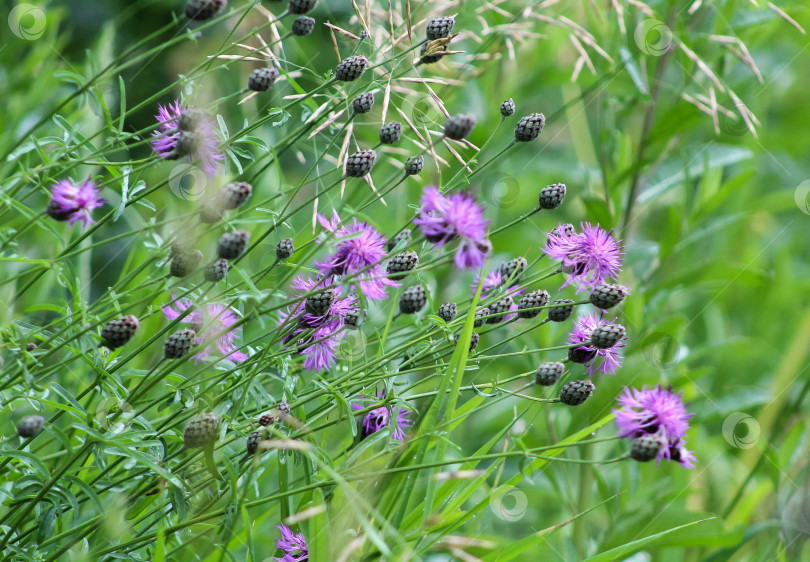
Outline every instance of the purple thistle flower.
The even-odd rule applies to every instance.
[[[343,288],[339,286],[335,288],[336,296],[328,310],[322,316],[307,312],[304,301],[288,307],[287,311],[279,313],[279,326],[295,321],[296,328],[284,341],[294,343],[305,357],[304,368],[309,371],[318,371],[331,368],[336,360],[336,350],[341,340],[340,333],[343,327],[346,314],[357,307],[357,299],[352,295],[342,296]],[[292,288],[303,294],[309,293],[318,288],[330,287],[333,283],[332,276],[321,279],[310,279],[298,275],[291,284]],[[305,333],[306,337],[299,337]]]
[[[173,103],[166,106],[159,105],[159,112],[155,117],[159,124],[158,130],[154,131],[151,143],[154,151],[162,158],[176,157],[177,142],[182,133],[177,126],[177,121],[187,107],[182,105],[178,99]],[[217,144],[217,136],[212,119],[207,113],[202,115],[194,133],[198,142],[196,149],[189,157],[189,162],[197,159],[201,161],[206,175],[210,178],[214,178],[226,157]]]
[[[676,394],[672,392],[671,387],[664,389],[660,384],[654,388],[647,390],[645,386],[640,390],[633,388],[626,387],[623,393],[618,400],[620,408],[615,410],[616,418],[616,424],[622,437],[659,433],[669,440],[676,439],[683,437],[689,428],[689,420],[693,414],[688,413],[682,399],[682,393]]]
[[[494,289],[497,289],[503,282],[502,276],[499,270],[490,271],[484,279],[482,284],[481,297],[485,296]],[[471,288],[471,296],[474,296],[480,282],[482,273],[479,270],[470,286]]]
[[[627,337],[624,337],[613,346],[606,349],[601,349],[591,345],[582,345],[575,349],[586,351],[592,356],[586,362],[588,375],[592,375],[598,372],[605,374],[614,374],[621,365],[623,358],[622,348],[626,346]],[[602,318],[601,314],[595,311],[575,319],[573,330],[568,335],[568,344],[577,344],[589,341],[594,330],[601,326],[613,325],[616,319],[609,321]]]
[[[392,426],[391,439],[393,441],[403,442],[406,436],[404,430],[412,425],[412,422],[408,416],[408,411],[400,406],[395,417],[392,408],[388,405],[383,405],[368,412],[362,422],[362,438],[366,438],[375,433],[387,427]],[[359,403],[352,403],[351,408],[355,410],[359,410],[367,407],[363,404]],[[377,399],[383,399],[387,396],[384,390],[376,394]],[[371,401],[373,400],[364,396],[359,396],[357,400],[364,401]]]
[[[325,276],[357,274],[359,288],[369,300],[383,300],[387,297],[386,286],[399,287],[399,284],[389,279],[381,263],[387,254],[385,237],[367,222],[359,222],[354,218],[352,225],[342,225],[336,210],[331,220],[319,214],[318,219],[324,229],[334,234],[336,241],[333,247],[334,251],[322,262],[316,264]]]
[[[573,284],[577,284],[577,293],[587,287],[591,289],[617,277],[620,272],[623,259],[623,246],[612,237],[612,231],[606,231],[599,226],[593,226],[589,223],[581,223],[582,233],[576,233],[570,225],[560,225],[547,235],[547,244],[541,249],[552,258],[562,262],[564,272],[570,275],[561,288]]]
[[[673,394],[671,387],[664,389],[660,384],[649,390],[644,387],[640,390],[626,387],[623,394],[618,399],[619,408],[614,410],[616,426],[621,437],[635,438],[650,434],[660,435],[669,444],[660,450],[656,458],[659,465],[662,459],[678,462],[685,468],[693,468],[696,460],[692,452],[686,449],[684,437],[689,428],[689,421],[693,414],[688,413],[682,399],[682,394]]]
[[[473,268],[481,266],[491,250],[491,244],[487,237],[487,227],[490,221],[483,218],[483,207],[471,196],[465,193],[455,193],[448,196],[443,196],[435,186],[429,186],[422,193],[420,214],[413,222],[418,225],[428,241],[440,247],[460,237],[460,243],[455,255],[455,265],[460,268]]]
[[[224,358],[236,362],[244,362],[249,356],[238,349],[236,342],[241,333],[241,328],[229,329],[239,318],[235,312],[224,305],[211,304],[202,309],[195,309],[182,319],[181,323],[192,324],[197,331],[198,336],[195,340],[195,344],[199,345],[205,342],[209,343],[194,356],[196,364],[209,358],[215,347]],[[194,304],[188,299],[178,299],[172,294],[173,305],[168,305],[163,308],[164,315],[170,320],[174,320]]]
[[[84,229],[90,223],[95,224],[91,217],[91,211],[104,205],[106,201],[100,197],[100,191],[94,182],[87,180],[77,184],[71,179],[64,179],[57,182],[52,186],[51,197],[46,211],[49,216],[59,221],[69,221],[70,226],[81,220]]]
[[[281,524],[276,526],[281,532],[281,538],[275,540],[275,544],[276,548],[284,552],[284,557],[274,559],[278,562],[306,562],[309,558],[309,554],[305,538],[301,532],[295,533],[285,525]]]

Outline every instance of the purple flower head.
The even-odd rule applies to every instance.
[[[212,120],[208,113],[203,113],[193,133],[197,142],[194,150],[189,156],[189,161],[200,160],[207,176],[211,178],[216,176],[220,167],[222,167],[225,156],[218,146],[217,141],[217,134]],[[159,112],[155,117],[159,124],[158,130],[154,131],[151,143],[154,151],[162,158],[176,158],[177,142],[181,135],[181,131],[177,127],[178,120],[186,108],[177,99],[175,102],[166,106],[159,105]]]
[[[576,283],[578,292],[586,288],[593,288],[617,277],[620,272],[623,259],[623,246],[612,237],[612,231],[606,231],[599,226],[593,226],[589,223],[581,223],[582,233],[576,233],[570,225],[560,225],[547,235],[547,244],[541,249],[552,258],[562,261],[563,271],[570,275],[561,288]]]
[[[660,464],[662,457],[672,462],[678,462],[682,467],[690,469],[695,467],[696,458],[693,453],[693,452],[686,449],[686,442],[681,438],[670,442],[668,448],[663,448],[661,457],[658,458],[658,464]]]
[[[202,309],[195,309],[182,319],[181,323],[191,324],[196,329],[198,336],[195,340],[196,345],[207,343],[194,357],[197,364],[209,358],[215,347],[224,358],[236,362],[243,362],[249,357],[239,350],[236,341],[241,333],[241,328],[229,329],[239,318],[233,310],[223,305],[211,304]],[[173,305],[168,305],[163,308],[164,315],[170,320],[175,320],[186,310],[193,307],[193,303],[188,299],[178,299],[172,294]]]
[[[332,253],[322,262],[316,264],[324,275],[356,275],[360,289],[369,300],[381,300],[386,298],[386,286],[397,287],[401,285],[389,279],[381,263],[387,254],[385,237],[369,224],[353,219],[352,225],[342,225],[336,210],[331,220],[321,215],[317,216],[323,228],[334,235],[335,241]]]
[[[104,205],[106,201],[100,197],[100,191],[94,182],[87,180],[77,184],[71,179],[64,179],[57,182],[52,186],[51,197],[46,211],[49,216],[60,221],[69,221],[70,226],[81,220],[84,229],[90,223],[96,224],[91,217],[91,211]]]
[[[276,548],[284,552],[284,557],[274,559],[278,562],[305,562],[309,560],[309,554],[305,538],[301,532],[295,533],[285,525],[281,524],[276,526],[281,532],[281,538],[275,540],[275,544]]]
[[[503,282],[502,276],[499,270],[495,270],[488,273],[483,281],[481,293],[481,297],[485,296],[494,289],[497,289]],[[482,272],[479,271],[476,275],[470,286],[471,288],[471,296],[474,296],[479,284],[481,281]]]
[[[598,372],[605,374],[614,374],[621,365],[623,358],[622,348],[626,346],[627,337],[623,337],[614,346],[607,349],[602,349],[589,345],[582,345],[575,349],[589,352],[591,357],[586,363],[588,375],[592,375]],[[594,311],[575,320],[573,329],[568,336],[568,344],[577,344],[589,341],[593,332],[597,327],[613,325],[616,319],[609,321],[604,319],[598,312]]]
[[[668,445],[661,448],[656,458],[659,465],[662,459],[678,462],[686,468],[693,468],[695,459],[691,451],[686,449],[684,438],[689,426],[689,421],[693,414],[688,413],[682,399],[682,394],[674,394],[671,389],[659,385],[649,390],[644,387],[640,390],[627,387],[618,400],[619,407],[613,411],[615,415],[615,422],[620,436],[624,437],[635,438],[650,434],[660,435]]]
[[[483,218],[483,207],[471,196],[465,193],[455,193],[448,196],[442,195],[434,185],[425,189],[421,198],[420,214],[413,222],[420,227],[427,240],[440,247],[459,237],[460,241],[454,260],[457,267],[470,269],[481,266],[491,250],[491,244],[487,237],[487,227],[490,221]]]
[[[626,387],[623,393],[618,400],[619,408],[614,410],[619,435],[623,437],[636,437],[646,434],[654,434],[659,433],[669,440],[682,438],[689,428],[689,420],[693,414],[688,413],[682,399],[682,394],[676,394],[671,391],[671,387],[666,389],[660,385],[648,390],[644,387],[640,390],[633,388]]]
[[[336,293],[335,298],[327,311],[321,315],[307,312],[304,301],[288,307],[287,311],[279,313],[279,325],[286,329],[287,322],[294,322],[295,328],[291,334],[285,338],[285,342],[292,342],[305,357],[304,369],[315,372],[332,367],[336,360],[336,350],[341,340],[341,332],[346,314],[355,308],[358,301],[353,294],[343,295],[343,287],[333,287]],[[320,288],[332,287],[334,281],[332,276],[321,279],[311,279],[297,276],[290,286],[304,295]]]
[[[404,430],[412,425],[412,422],[408,416],[408,411],[400,406],[395,416],[390,405],[384,405],[368,412],[362,422],[362,438],[366,438],[371,435],[387,427],[392,426],[391,439],[393,441],[403,442],[405,438],[405,434]],[[366,405],[359,403],[351,403],[352,409],[357,410],[364,409]],[[387,396],[384,390],[376,394],[377,399],[383,399]],[[364,396],[359,396],[357,400],[369,402],[373,400]]]

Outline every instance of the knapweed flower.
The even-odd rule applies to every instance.
[[[672,392],[671,387],[667,388],[658,385],[650,390],[643,386],[641,390],[627,387],[618,399],[618,408],[614,410],[616,427],[620,436],[633,439],[647,435],[659,435],[668,446],[662,446],[656,457],[659,463],[663,459],[678,462],[686,468],[692,468],[695,459],[693,454],[685,448],[684,437],[689,428],[689,421],[693,414],[688,413],[682,399],[682,394]]]
[[[385,269],[381,264],[387,254],[385,237],[367,222],[358,222],[355,218],[351,225],[342,225],[336,210],[331,220],[319,214],[318,219],[323,228],[334,235],[333,251],[323,262],[315,262],[325,276],[338,275],[355,275],[362,293],[370,300],[381,300],[387,298],[386,286],[398,287],[399,284],[389,279]]]
[[[309,560],[309,554],[305,538],[301,532],[295,533],[285,525],[281,524],[276,526],[281,532],[281,538],[275,540],[275,544],[276,548],[284,552],[284,556],[280,558],[276,557],[276,562],[305,562]]]
[[[224,358],[234,362],[243,362],[249,357],[237,348],[236,341],[241,333],[241,328],[228,329],[240,319],[235,312],[226,306],[217,304],[210,304],[201,309],[195,309],[182,319],[181,323],[191,324],[197,332],[196,345],[206,344],[194,356],[195,364],[207,359],[211,356],[214,346]],[[173,305],[168,305],[163,308],[163,312],[167,319],[175,320],[186,310],[193,307],[193,303],[188,299],[178,299],[172,294]]]
[[[106,201],[100,197],[100,191],[94,182],[87,180],[77,184],[71,179],[64,179],[57,182],[52,186],[51,195],[46,211],[49,216],[59,221],[69,221],[70,226],[81,220],[84,229],[90,223],[96,224],[91,217],[91,211],[102,206]]]
[[[428,241],[440,247],[458,238],[461,240],[454,259],[457,268],[475,268],[481,266],[491,250],[491,244],[487,237],[487,227],[490,221],[483,218],[483,207],[477,203],[475,199],[466,193],[456,193],[446,196],[441,194],[434,185],[425,189],[421,198],[421,207],[419,215],[413,222],[418,225]]]
[[[576,233],[570,225],[560,225],[547,235],[547,244],[541,249],[552,258],[562,261],[563,272],[568,274],[568,278],[560,288],[573,284],[577,285],[577,292],[587,288],[591,289],[617,277],[620,272],[623,259],[623,246],[612,237],[612,231],[606,231],[597,225],[593,226],[589,223],[581,223],[581,233]]]
[[[362,424],[362,438],[366,438],[375,433],[385,428],[390,426],[392,429],[390,437],[392,441],[404,441],[405,437],[404,430],[411,426],[412,422],[408,416],[409,411],[400,406],[395,415],[392,407],[389,405],[383,405],[368,412],[363,419]],[[355,410],[365,409],[366,405],[361,403],[352,403],[351,407]],[[383,391],[376,394],[377,399],[384,399],[387,393]],[[357,400],[369,402],[374,400],[360,395]]]
[[[293,332],[285,338],[285,342],[291,342],[305,357],[304,368],[309,371],[318,371],[331,368],[336,360],[336,350],[341,340],[341,330],[345,323],[345,316],[357,308],[357,299],[350,294],[344,296],[342,287],[331,287],[334,278],[310,279],[299,276],[293,280],[291,287],[303,294],[313,293],[318,288],[334,291],[334,297],[324,312],[319,314],[307,311],[305,301],[300,302],[279,313],[280,324],[285,330],[294,326]]]
[[[159,105],[159,112],[155,117],[159,124],[158,130],[154,131],[151,143],[154,151],[162,158],[175,159],[188,155],[189,161],[200,160],[207,177],[214,178],[226,157],[217,145],[217,134],[212,120],[208,114],[201,112],[195,115],[193,131],[181,131],[178,125],[178,121],[186,108],[177,100],[167,106]],[[182,146],[178,147],[178,140]]]
[[[621,365],[623,358],[622,348],[626,346],[626,337],[622,337],[611,348],[599,348],[588,343],[579,347],[573,348],[569,351],[569,359],[572,351],[580,356],[581,362],[587,366],[586,372],[590,375],[600,372],[604,374],[614,374]],[[573,329],[568,336],[568,345],[589,342],[595,329],[614,325],[615,319],[611,321],[606,320],[598,313],[594,311],[575,320]]]

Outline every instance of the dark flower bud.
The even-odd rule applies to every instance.
[[[217,283],[226,277],[229,270],[229,262],[225,259],[218,259],[204,269],[204,277],[206,281]]]
[[[396,144],[401,139],[402,133],[402,125],[398,122],[391,122],[386,124],[380,129],[379,136],[380,142],[387,145]]]
[[[451,34],[455,23],[454,17],[449,16],[447,17],[441,17],[429,21],[426,28],[426,36],[428,40],[434,40],[447,37]]]
[[[259,444],[262,439],[262,431],[255,431],[249,435],[246,441],[246,450],[248,455],[253,456],[258,450]]]
[[[187,0],[185,7],[185,14],[187,18],[197,21],[205,21],[211,18],[227,6],[227,0]]]
[[[404,314],[414,314],[423,308],[427,301],[427,295],[425,289],[422,285],[419,285],[410,287],[404,291],[400,297],[399,304],[400,312]]]
[[[348,177],[362,177],[370,173],[376,162],[377,156],[375,150],[365,150],[354,153],[348,157],[345,168],[345,172]]]
[[[559,299],[551,303],[553,307],[548,309],[548,319],[554,322],[562,322],[570,318],[573,313],[574,307],[574,301],[569,299]]]
[[[593,330],[590,340],[591,345],[599,349],[607,349],[612,347],[627,335],[624,326],[617,324],[607,324],[599,326]]]
[[[174,255],[170,263],[170,275],[176,277],[184,278],[194,272],[199,266],[203,258],[202,252],[198,250],[194,250]]]
[[[450,322],[456,318],[457,314],[457,304],[454,302],[450,302],[440,305],[437,315],[441,318],[446,322]]]
[[[480,334],[473,332],[471,336],[469,348],[469,352],[472,353],[477,347],[479,343],[480,339]],[[457,345],[460,338],[460,334],[455,336],[455,341]]]
[[[543,130],[545,123],[545,116],[541,113],[535,113],[521,118],[518,122],[515,128],[515,140],[519,142],[527,142],[535,140]]]
[[[500,106],[500,112],[503,117],[509,117],[515,113],[515,104],[512,98],[510,98],[503,102]]]
[[[174,333],[168,337],[164,345],[164,356],[168,359],[175,359],[180,358],[188,354],[194,345],[197,334],[195,330],[190,328],[186,328]]]
[[[410,157],[406,160],[405,167],[406,174],[410,176],[419,174],[423,170],[424,164],[424,159],[423,155],[419,155],[414,157]]]
[[[289,0],[288,7],[288,12],[292,14],[299,15],[305,14],[312,10],[317,4],[319,0]]]
[[[360,114],[368,113],[372,110],[375,100],[373,92],[366,92],[360,94],[353,99],[352,103],[352,107],[355,113]]]
[[[309,313],[318,316],[323,316],[329,311],[331,306],[334,302],[336,297],[335,289],[331,288],[311,296],[305,300],[305,310]]]
[[[460,141],[469,136],[475,124],[474,116],[470,114],[461,114],[451,116],[446,122],[444,126],[444,133],[447,138]]]
[[[507,296],[489,306],[490,311],[490,315],[496,315],[487,319],[487,323],[494,324],[499,323],[505,320],[507,311],[508,313],[514,304],[514,302],[511,296]]]
[[[664,438],[659,435],[644,435],[633,440],[631,444],[630,457],[639,462],[648,462],[656,458],[662,448],[668,446]]]
[[[590,303],[599,308],[604,309],[609,309],[621,303],[629,293],[626,287],[616,284],[605,284],[595,287],[590,296]]]
[[[589,347],[579,346],[581,347],[571,348],[568,349],[568,358],[571,362],[581,364],[587,364],[597,356],[597,350]]]
[[[424,44],[423,45],[420,51],[420,58],[419,62],[422,64],[430,64],[438,62],[444,55],[447,50],[447,48],[445,44],[429,42]]]
[[[127,343],[134,335],[139,327],[140,323],[137,317],[133,315],[126,316],[114,319],[105,324],[101,331],[101,336],[105,342],[106,347],[113,349],[119,348]]]
[[[279,259],[287,259],[292,256],[295,250],[294,243],[292,239],[288,238],[279,242],[276,247],[276,254]]]
[[[558,183],[556,184],[548,185],[540,190],[539,197],[539,205],[541,209],[548,210],[555,209],[561,205],[566,195],[566,184]]]
[[[533,318],[539,315],[543,311],[535,308],[546,306],[548,303],[550,297],[548,292],[544,290],[537,290],[527,294],[521,298],[518,304],[518,317],[525,319]]]
[[[544,362],[539,365],[536,372],[536,384],[544,386],[550,386],[556,383],[560,378],[564,372],[565,368],[564,364],[560,362]]]
[[[560,397],[560,401],[565,404],[571,406],[576,406],[585,402],[592,394],[596,387],[589,380],[577,380],[575,381],[571,381],[562,386]]]
[[[316,20],[310,17],[304,16],[300,16],[294,20],[290,31],[297,36],[307,36],[313,31],[316,24]]]
[[[231,182],[222,187],[220,191],[217,195],[217,203],[221,208],[231,210],[236,209],[244,204],[250,197],[253,191],[253,187],[248,182]]]
[[[219,257],[224,259],[231,260],[235,259],[244,253],[250,238],[250,234],[244,231],[234,231],[223,234],[219,239],[217,243],[217,252]]]
[[[212,201],[206,201],[200,206],[199,215],[200,221],[205,224],[214,224],[222,220],[225,216],[225,212],[223,208]]]
[[[412,233],[411,229],[404,229],[391,239],[388,241],[387,248],[389,252],[402,243],[402,247],[407,246],[410,242],[412,237]]]
[[[176,160],[183,157],[192,155],[198,151],[201,143],[201,138],[197,132],[187,131],[181,131],[175,141],[175,146],[173,152],[166,157],[170,160]]]
[[[45,422],[45,417],[38,415],[30,415],[22,418],[18,423],[16,427],[17,435],[23,438],[30,438],[36,436],[41,432]]]
[[[202,447],[216,440],[219,427],[219,419],[214,413],[201,413],[190,420],[184,431],[184,444],[186,448],[190,449]]]
[[[490,309],[486,307],[483,307],[477,311],[474,316],[475,320],[474,321],[474,327],[478,328],[484,325],[487,321],[486,317],[490,315]]]
[[[198,109],[192,108],[185,108],[182,112],[177,121],[177,128],[182,131],[196,131],[204,116],[204,112]]]
[[[393,280],[396,280],[404,278],[406,273],[414,269],[419,264],[419,258],[415,251],[407,251],[393,257],[388,263],[387,268],[388,277]]]
[[[264,92],[270,89],[279,76],[279,71],[274,67],[266,67],[253,70],[248,79],[248,89],[258,92]]]
[[[527,260],[523,257],[518,257],[503,263],[499,269],[501,277],[502,283],[512,285],[518,283],[522,274],[523,274],[528,266]]]
[[[366,311],[358,309],[353,309],[348,312],[344,318],[344,325],[349,329],[357,329],[361,328],[365,321],[367,315]]]
[[[359,78],[364,72],[368,63],[366,57],[359,55],[352,55],[341,61],[337,66],[335,72],[335,76],[338,81],[353,81]]]

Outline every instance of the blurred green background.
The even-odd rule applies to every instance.
[[[553,182],[568,184],[568,199],[558,211],[540,213],[494,236],[495,264],[515,256],[539,258],[546,232],[561,222],[597,222],[623,239],[627,253],[622,281],[632,292],[619,316],[631,336],[625,364],[616,376],[599,378],[595,397],[576,411],[536,407],[510,437],[532,447],[550,443],[605,416],[624,386],[667,384],[684,393],[694,415],[688,443],[700,462],[691,472],[674,465],[577,465],[554,463],[523,481],[515,492],[467,524],[464,535],[516,540],[561,522],[617,493],[625,493],[532,547],[526,554],[574,561],[704,517],[713,519],[646,544],[633,560],[741,560],[806,559],[810,520],[806,394],[810,384],[810,171],[809,38],[769,5],[744,1],[627,3],[616,2],[501,2],[496,10],[477,2],[411,3],[419,18],[457,13],[458,49],[466,52],[447,63],[417,68],[416,74],[446,81],[432,86],[450,113],[472,112],[478,121],[470,141],[480,148],[495,131],[487,149],[492,153],[511,140],[513,121],[500,126],[499,103],[513,97],[519,115],[540,111],[548,118],[539,142],[517,146],[475,178],[468,189],[484,203],[495,228],[533,210],[540,187]],[[48,19],[41,33],[29,41],[3,27],[0,55],[0,149],[4,154],[28,128],[77,88],[71,73],[84,76],[168,21],[180,2],[38,2]],[[145,234],[104,245],[92,253],[92,262],[71,264],[67,277],[86,268],[94,272],[86,296],[94,300],[119,278],[118,259],[136,263],[148,257],[149,221],[188,212],[189,202],[168,187],[147,197],[156,210],[136,205],[102,233],[102,238],[142,227]],[[128,108],[153,95],[221,45],[234,20],[121,72]],[[429,158],[423,173],[362,212],[384,232],[394,233],[411,217],[423,185],[445,183],[460,167],[445,150],[451,169],[438,170]],[[312,36],[284,42],[284,53],[305,91],[319,84],[338,60],[327,28],[319,25]],[[15,336],[60,314],[42,303],[56,304],[67,295],[52,271],[15,304],[0,308],[0,321]],[[39,154],[35,151],[0,164],[3,193],[24,183],[16,198],[31,210],[43,209],[54,173],[38,173]],[[102,95],[115,121],[120,101],[118,79],[108,80],[58,112],[85,135],[105,124],[97,95]],[[302,143],[301,158],[292,150],[254,185],[263,198],[295,186],[310,164],[301,161],[327,147],[329,132]],[[453,433],[461,458],[511,420],[521,401],[508,400],[467,421],[463,432]],[[198,102],[234,96],[257,63],[235,62],[186,87]],[[410,83],[410,92],[392,91],[388,121],[397,106],[416,123],[437,129],[444,120],[424,86]],[[557,358],[530,354],[476,362],[466,377],[477,384],[535,369],[537,361]],[[216,107],[231,131],[280,105],[292,88],[237,106],[233,97]],[[76,236],[59,225],[53,233],[37,226],[28,231],[11,253],[45,259],[59,253],[58,236]],[[422,274],[437,302],[467,296],[472,275],[446,268]],[[558,344],[568,330],[551,324],[497,348],[504,353]],[[315,15],[359,34],[350,1],[321,2]],[[302,212],[266,243],[268,251],[284,235],[302,242],[312,239],[312,212]],[[382,93],[373,112],[359,119],[354,129],[361,148],[376,144]],[[396,161],[419,150],[405,139],[374,171],[374,179],[393,176]],[[777,4],[799,27],[810,28],[808,6],[801,0]],[[156,104],[126,113],[127,132],[151,126]],[[60,374],[60,384],[76,393],[88,383],[80,365]],[[571,453],[588,459],[620,455],[621,446],[610,442]],[[174,164],[163,162],[132,179],[150,185],[164,179]],[[20,229],[27,220],[4,199],[3,230]],[[7,255],[0,278],[16,276],[29,265]],[[344,195],[355,206],[371,193],[359,180]],[[285,127],[263,126],[255,135],[273,146]],[[520,329],[513,326],[484,337],[482,347],[495,345]],[[272,537],[277,514],[269,510],[254,522]],[[345,204],[335,191],[318,202],[321,213]],[[9,303],[24,278],[0,287],[0,298]],[[111,160],[149,157],[147,147],[110,156]],[[288,116],[295,124],[321,103],[318,99]],[[253,271],[268,264],[265,251],[246,260]],[[48,122],[36,136],[62,135],[57,123]],[[116,183],[103,192],[114,206],[121,200]],[[754,135],[741,116],[747,109],[757,118]],[[508,461],[502,479],[519,472],[521,463]],[[372,310],[372,320],[384,319],[390,302]],[[352,51],[354,43],[338,35],[342,56]],[[262,19],[255,13],[239,27],[245,32]],[[165,104],[183,92],[178,86],[158,101]],[[6,365],[13,361],[9,336],[3,350]],[[6,409],[0,417],[8,428],[15,413]],[[586,29],[597,50],[573,30]],[[560,282],[556,277],[544,287],[555,295]],[[147,325],[154,330],[163,322],[157,314]],[[246,337],[268,328],[253,323]],[[166,239],[172,230],[161,226],[154,231]],[[106,173],[100,168],[83,167],[84,174]],[[638,548],[606,557],[621,560]],[[372,38],[379,47],[384,38],[372,28]],[[481,22],[502,29],[488,35]],[[277,270],[262,282],[272,288]],[[394,2],[394,9],[404,14],[405,2]],[[724,109],[711,116],[712,100]],[[156,296],[153,307],[165,302],[167,294]],[[207,191],[213,183],[185,188]],[[4,1],[5,15],[17,4]],[[367,44],[360,50],[379,58]],[[259,214],[242,224],[263,220]]]

